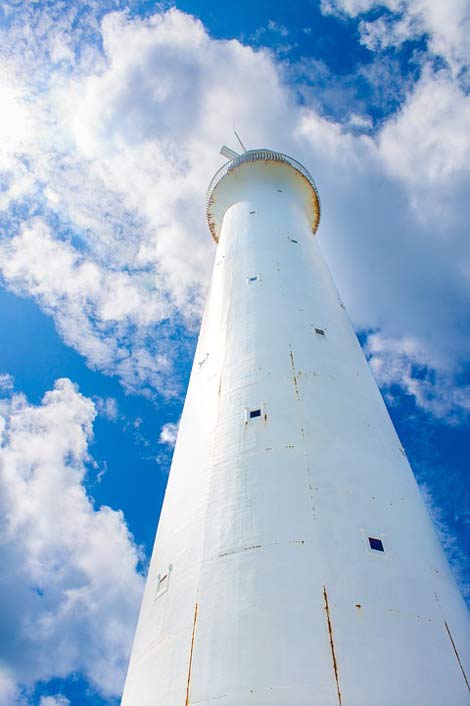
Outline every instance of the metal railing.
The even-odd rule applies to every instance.
[[[247,162],[264,161],[271,161],[285,163],[290,166],[303,176],[311,187],[315,194],[318,207],[318,216],[314,225],[314,231],[317,230],[320,219],[321,206],[320,205],[320,199],[317,187],[312,177],[302,164],[290,157],[281,153],[265,149],[258,150],[250,150],[238,156],[225,164],[216,172],[209,185],[206,198],[206,213],[209,226],[212,232],[210,213],[211,200],[216,187],[226,175],[237,168],[242,164]],[[211,234],[215,237],[215,233]]]

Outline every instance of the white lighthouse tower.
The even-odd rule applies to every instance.
[[[218,172],[209,186],[207,213],[210,231],[217,245],[212,282],[195,357],[121,706],[470,706],[470,626],[468,614],[419,493],[415,479],[314,237],[320,214],[318,194],[312,178],[300,164],[286,155],[266,150],[254,150],[235,157]]]

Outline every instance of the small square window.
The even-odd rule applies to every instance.
[[[370,537],[369,538],[369,544],[371,549],[376,551],[383,552],[384,552],[384,548],[382,540],[378,538]]]
[[[249,282],[254,282],[260,280],[260,279],[259,275],[254,275],[247,278],[248,283]]]
[[[261,409],[255,409],[249,411],[249,418],[252,419],[256,418],[261,417]]]
[[[294,239],[289,237],[289,241],[294,244],[298,244],[298,240]]]
[[[253,215],[256,214],[256,210],[253,210],[249,212],[251,214],[249,215]]]
[[[315,328],[315,333],[318,335],[323,336],[327,335],[325,333],[325,330],[320,328]]]

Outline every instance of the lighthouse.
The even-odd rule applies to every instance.
[[[184,407],[122,699],[122,706],[470,706],[470,618],[419,492],[413,473],[314,236],[320,220],[320,199],[313,178],[299,162],[284,154],[262,149],[237,154],[225,151],[231,158],[212,179],[207,195],[207,220],[216,248],[212,279]]]

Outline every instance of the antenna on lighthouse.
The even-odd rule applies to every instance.
[[[235,123],[233,123],[233,131],[239,143],[242,148],[243,152],[246,152],[247,150],[240,137],[237,132],[235,127]]]
[[[220,150],[220,154],[230,160],[233,160],[241,154],[233,150],[225,145],[224,144]],[[240,137],[236,130],[235,123],[233,123],[233,130],[234,134],[242,149],[242,153],[248,152]]]

